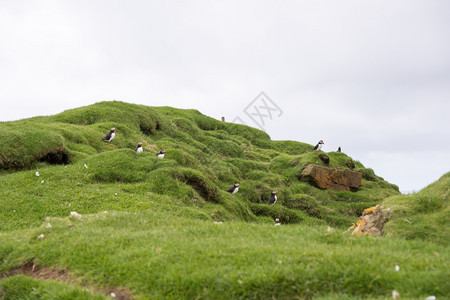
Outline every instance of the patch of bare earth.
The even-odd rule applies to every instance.
[[[67,270],[62,269],[57,269],[46,267],[41,267],[37,265],[32,262],[29,262],[19,267],[11,270],[7,272],[0,275],[0,279],[17,275],[23,275],[31,277],[37,279],[49,280],[53,280],[66,283],[74,284],[80,281],[79,279],[69,274]],[[131,292],[125,289],[104,288],[94,287],[83,284],[83,287],[88,289],[90,291],[103,294],[107,296],[112,296],[113,294],[115,299],[126,300],[133,299]]]

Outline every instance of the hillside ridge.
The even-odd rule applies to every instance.
[[[379,202],[388,196],[398,194],[398,187],[387,182],[373,172],[344,153],[334,152],[326,153],[329,160],[326,164],[321,160],[322,151],[312,151],[312,145],[293,141],[272,141],[266,133],[257,129],[239,124],[226,123],[203,115],[196,110],[185,110],[167,107],[150,107],[116,101],[111,101],[69,110],[53,116],[33,118],[0,124],[0,138],[3,142],[0,147],[0,168],[6,176],[26,177],[34,172],[16,173],[21,170],[41,170],[43,174],[51,165],[54,173],[61,173],[68,181],[80,180],[89,187],[120,183],[124,185],[142,185],[139,195],[148,193],[173,198],[174,202],[187,207],[205,208],[211,218],[221,221],[228,219],[243,219],[249,221],[278,218],[285,223],[298,223],[327,224],[335,226],[347,226],[366,208]],[[362,173],[362,186],[355,192],[338,192],[316,188],[300,180],[302,170],[309,164],[322,165],[336,169],[350,169]],[[117,129],[115,138],[109,143],[102,142],[102,137],[113,127]],[[279,199],[276,206],[266,206],[272,190],[277,190]],[[232,196],[224,191],[236,183],[242,184],[238,194]],[[167,150],[166,157],[161,161],[154,155],[161,149]],[[134,153],[138,141],[143,143],[144,153]],[[96,211],[81,206],[79,209],[91,213]],[[59,215],[67,214],[67,208],[60,210]],[[23,220],[18,227],[24,226],[27,222]],[[36,215],[37,219],[43,219],[44,215]],[[53,191],[64,198],[60,191]],[[104,207],[99,204],[91,207]],[[65,166],[62,170],[58,165]]]

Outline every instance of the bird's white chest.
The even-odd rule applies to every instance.
[[[316,150],[317,151],[321,150],[322,146],[322,144],[318,144],[318,146]]]
[[[237,193],[239,189],[237,186],[232,193],[233,194]]]
[[[161,159],[164,158],[164,153],[161,153],[156,156]]]
[[[136,152],[140,152],[138,153],[143,152],[143,148],[142,147],[138,147],[136,150]]]
[[[109,140],[110,142],[115,136],[115,132],[113,132],[112,131],[111,136]]]
[[[274,198],[274,202],[275,204],[277,200],[277,196],[275,194]]]

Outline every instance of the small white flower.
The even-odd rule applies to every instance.
[[[111,292],[110,296],[111,294],[111,297],[115,298],[116,296],[117,295],[113,292]]]
[[[104,214],[107,214],[109,212],[107,211],[103,211]]]
[[[72,216],[76,218],[81,219],[82,215],[76,212],[77,211],[72,211],[70,214],[70,216]]]
[[[45,228],[49,229],[53,227],[52,226],[49,222],[45,227]]]
[[[424,300],[436,300],[436,296],[432,295],[433,296],[429,296]]]
[[[397,273],[400,269],[399,265],[396,265],[395,267],[395,271],[397,271]]]
[[[88,168],[87,164],[84,164],[84,167],[87,169]]]
[[[42,180],[41,183],[44,183],[44,180]]]
[[[397,299],[401,296],[400,295],[397,291],[393,290],[392,293],[392,297],[393,299]]]
[[[36,238],[42,240],[44,238],[44,234],[41,234]]]
[[[117,196],[119,194],[116,193],[113,195]]]
[[[40,173],[38,172],[35,173],[36,176],[40,176]]]
[[[214,224],[223,224],[223,222],[219,221],[220,222],[214,221]]]

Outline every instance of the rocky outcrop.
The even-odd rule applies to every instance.
[[[356,191],[361,185],[362,173],[353,171],[348,169],[344,169],[340,170],[322,166],[314,165],[310,164],[304,168],[300,175],[300,179],[322,189],[329,189],[337,191]]]
[[[389,210],[382,211],[380,204],[375,206],[364,210],[362,215],[355,224],[352,225],[346,232],[352,231],[352,235],[359,235],[380,236],[382,235],[382,231],[384,224],[390,219],[390,214]]]

